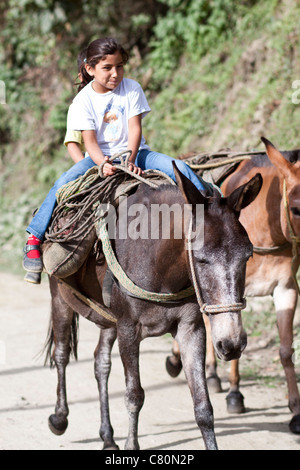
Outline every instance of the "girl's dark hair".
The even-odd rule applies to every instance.
[[[95,67],[99,62],[101,60],[105,59],[107,55],[112,55],[118,52],[121,54],[124,64],[126,64],[129,58],[128,54],[122,46],[118,43],[116,39],[107,37],[105,38],[98,39],[90,43],[86,50],[86,57],[80,68],[80,72],[82,77],[82,81],[78,88],[78,92],[83,88],[94,79],[88,73],[85,68],[85,64]]]
[[[77,67],[78,73],[81,73],[81,66],[85,63],[87,52],[87,48],[83,48],[79,53],[77,57]]]

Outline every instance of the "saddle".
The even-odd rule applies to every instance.
[[[144,177],[139,179],[118,170],[115,175],[104,180],[99,175],[99,168],[95,166],[87,171],[84,175],[60,188],[56,195],[58,205],[54,212],[50,225],[45,236],[45,241],[42,246],[44,270],[50,275],[63,279],[75,274],[83,265],[98,238],[96,231],[99,216],[98,211],[100,203],[109,203],[117,207],[121,196],[127,196],[135,192],[140,184],[146,180],[154,187],[168,183],[176,184],[168,176],[158,171],[150,170],[144,172]]]
[[[207,182],[216,185],[219,189],[225,179],[236,170],[237,166],[244,160],[251,160],[252,156],[261,154],[261,152],[233,152],[229,149],[222,149],[215,153],[192,153],[178,157],[183,160],[194,170],[197,175],[201,177]]]

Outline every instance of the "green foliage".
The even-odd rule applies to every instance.
[[[270,2],[258,1],[250,7],[246,4],[240,5],[241,11],[229,35],[220,35],[218,40],[201,59],[195,62],[187,52],[182,55],[178,66],[174,69],[167,85],[163,83],[162,89],[151,102],[152,112],[146,121],[146,134],[150,145],[174,156],[191,151],[215,151],[224,146],[239,150],[251,150],[261,145],[260,136],[265,134],[281,148],[291,149],[299,147],[299,140],[296,123],[300,115],[300,106],[292,103],[292,82],[300,77],[300,64],[296,59],[300,44],[299,36],[297,32],[300,15],[300,4],[294,4],[292,10],[278,1],[272,0]]]
[[[152,50],[150,58],[152,66],[155,69],[154,78],[158,83],[164,81],[177,66],[183,53],[191,60],[196,61],[206,54],[209,49],[215,47],[218,43],[221,37],[229,38],[235,25],[237,16],[237,2],[230,0],[159,0],[168,6],[168,11],[165,17],[161,18],[154,28],[154,38],[151,42]]]

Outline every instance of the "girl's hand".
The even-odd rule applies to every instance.
[[[115,173],[116,169],[109,161],[109,156],[108,158],[106,155],[105,160],[108,163],[105,163],[102,170],[105,177],[107,176],[111,176]]]
[[[133,163],[132,162],[128,162],[128,167],[129,171],[130,171],[138,175],[139,176],[141,176],[143,173],[142,169],[138,167]]]

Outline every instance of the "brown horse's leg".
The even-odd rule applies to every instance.
[[[207,339],[206,350],[206,370],[207,384],[210,392],[217,393],[222,392],[221,381],[217,374],[217,364],[215,352],[211,335],[211,327],[209,319],[206,315],[203,316],[206,330]]]
[[[291,431],[295,433],[300,433],[300,399],[295,370],[295,365],[293,361],[293,323],[297,301],[297,294],[294,288],[283,290],[277,287],[274,292],[274,301],[277,314],[277,322],[280,339],[280,354],[281,362],[285,372],[288,387],[289,407],[293,414],[293,418],[290,424]]]
[[[139,450],[138,435],[138,424],[139,414],[144,402],[144,391],[141,385],[139,367],[139,350],[140,344],[138,340],[136,340],[136,332],[135,327],[126,326],[124,329],[118,327],[118,335],[119,349],[124,368],[126,384],[125,402],[127,407],[129,418],[129,428],[128,435],[125,446],[125,450]]]
[[[187,325],[182,322],[179,323],[176,338],[180,348],[182,361],[184,370],[193,399],[195,416],[197,424],[201,431],[206,449],[209,450],[217,450],[217,445],[214,430],[213,410],[210,402],[205,375],[205,360],[206,338],[204,323],[196,326],[191,324]]]
[[[109,409],[108,388],[108,380],[111,369],[111,354],[112,348],[117,336],[117,332],[115,328],[109,328],[111,329],[101,330],[99,342],[95,352],[95,375],[98,385],[100,399],[101,419],[100,436],[104,442],[103,446],[103,450],[117,450],[119,449],[113,438],[113,429],[111,425]]]
[[[51,292],[52,296],[52,326],[54,342],[54,350],[53,357],[57,370],[58,377],[57,394],[57,401],[55,411],[56,412],[49,417],[49,427],[54,434],[61,435],[66,431],[68,424],[67,417],[69,413],[67,402],[66,389],[66,377],[65,372],[69,359],[71,349],[70,344],[71,335],[74,312],[63,299],[60,294],[56,283],[50,281]]]

